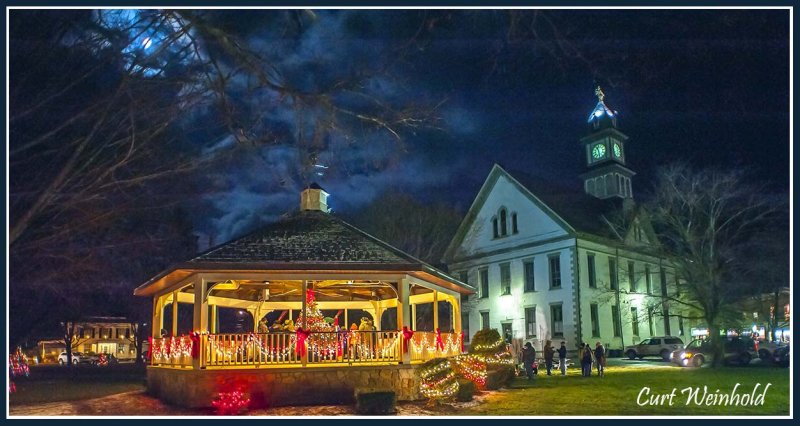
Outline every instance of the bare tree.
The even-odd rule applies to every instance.
[[[662,168],[657,175],[652,199],[647,206],[657,234],[663,244],[678,275],[680,296],[667,298],[671,302],[679,304],[687,310],[701,314],[708,328],[715,356],[712,365],[716,367],[722,359],[722,349],[720,331],[727,307],[742,297],[746,290],[735,284],[736,264],[749,261],[741,256],[741,246],[746,243],[751,233],[764,226],[766,219],[774,211],[763,194],[763,190],[749,183],[744,174],[738,171],[696,170],[683,163]]]
[[[419,201],[407,194],[388,193],[378,198],[371,204],[362,210],[353,219],[354,224],[373,235],[422,260],[434,264],[439,262],[461,219],[460,214],[450,206],[440,203],[432,203],[428,204]]]

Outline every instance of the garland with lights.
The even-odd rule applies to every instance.
[[[440,400],[449,398],[453,396],[458,392],[459,386],[452,364],[449,359],[443,358],[437,358],[426,362],[422,365],[419,371],[421,382],[420,391],[423,396],[432,400]]]
[[[453,362],[454,370],[458,376],[473,382],[480,387],[482,387],[486,384],[487,372],[487,363],[475,355],[465,354],[453,358]]]
[[[216,415],[238,415],[250,404],[250,398],[247,397],[244,392],[237,390],[229,392],[219,392],[216,398],[210,403],[216,410]]]

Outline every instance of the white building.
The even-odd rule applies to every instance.
[[[580,141],[585,151],[587,170],[581,176],[583,185],[569,188],[521,173],[509,173],[498,165],[494,166],[451,242],[444,259],[453,275],[477,288],[478,292],[463,301],[462,324],[467,336],[482,328],[495,328],[516,338],[532,342],[539,350],[548,339],[558,346],[563,339],[571,351],[581,342],[601,342],[612,351],[656,335],[677,335],[688,341],[689,324],[669,312],[669,305],[661,294],[674,294],[678,289],[674,272],[666,259],[658,255],[658,243],[644,213],[633,202],[632,171],[626,167],[624,145],[628,138],[617,129],[616,112],[607,106],[598,87],[598,104],[589,116],[589,135]],[[626,220],[614,221],[615,213]],[[628,225],[610,226],[624,221]]]

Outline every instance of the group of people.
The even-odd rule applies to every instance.
[[[579,350],[579,359],[581,360],[582,376],[589,377],[592,375],[592,364],[595,364],[597,369],[599,378],[604,376],[604,368],[606,364],[606,350],[600,342],[596,342],[595,348],[593,351],[588,343],[581,343]]]
[[[581,343],[578,354],[578,358],[581,364],[582,376],[587,377],[591,376],[593,363],[597,366],[598,376],[603,378],[606,361],[606,353],[605,349],[601,343],[597,342],[593,351],[588,343]],[[563,340],[558,349],[553,348],[551,340],[547,340],[543,349],[546,372],[549,377],[553,374],[554,359],[557,353],[559,360],[559,369],[562,376],[566,376],[567,372],[567,351],[566,344]],[[538,371],[538,365],[536,355],[536,351],[531,342],[527,342],[522,349],[520,355],[528,380],[532,379]]]

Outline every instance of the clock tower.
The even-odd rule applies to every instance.
[[[633,197],[631,179],[636,174],[626,167],[626,159],[625,144],[628,137],[617,129],[617,123],[618,113],[605,103],[603,90],[598,86],[595,91],[598,101],[588,118],[589,134],[579,141],[584,148],[587,171],[580,176],[584,182],[584,189],[586,193],[598,198],[605,199],[615,197],[625,199]]]

